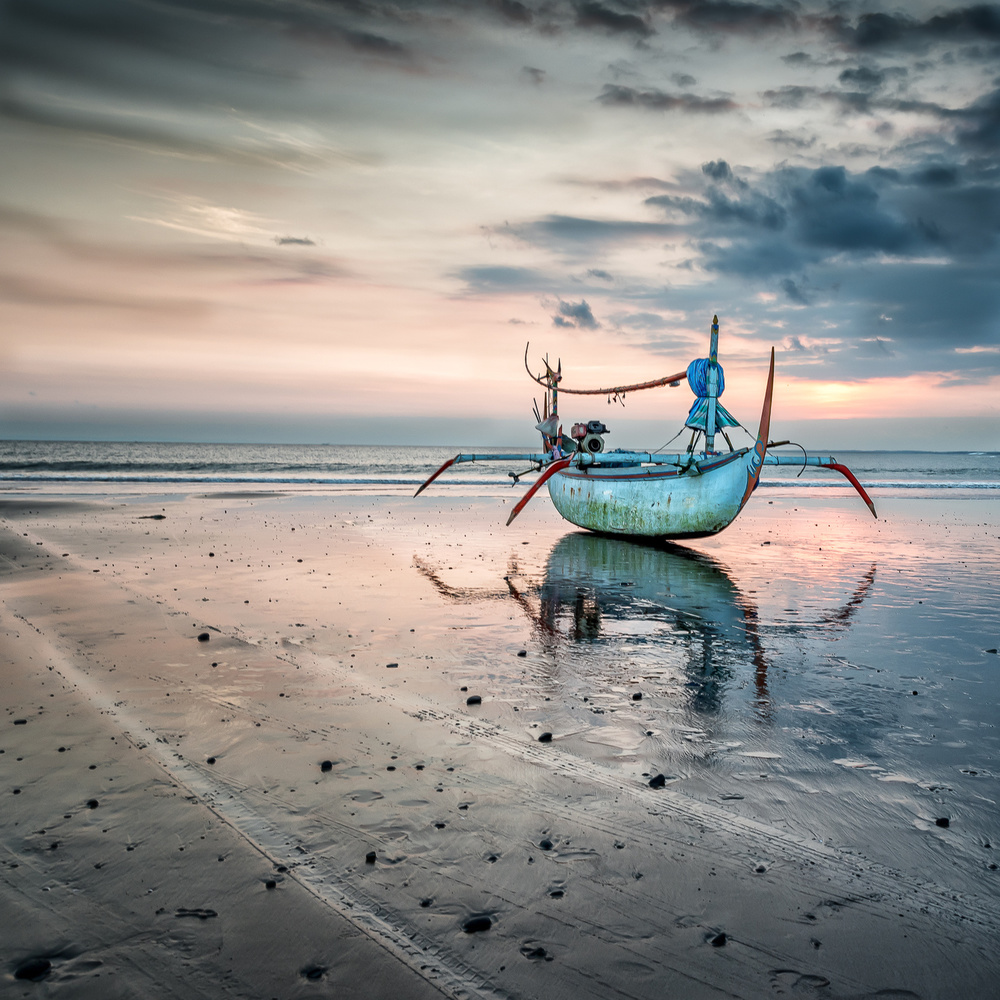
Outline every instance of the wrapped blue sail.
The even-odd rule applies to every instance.
[[[708,433],[707,423],[709,406],[708,391],[708,373],[712,363],[710,358],[701,358],[691,362],[687,369],[687,377],[689,385],[696,398],[690,409],[685,426]],[[726,427],[739,426],[739,421],[716,399],[715,427],[711,429],[713,434]],[[718,389],[717,396],[721,396],[725,386],[723,367],[717,362],[715,366],[718,377]]]

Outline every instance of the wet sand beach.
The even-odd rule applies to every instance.
[[[818,998],[995,996],[1000,932],[997,564],[1000,524],[995,503],[970,498],[880,497],[878,521],[844,491],[769,499],[764,490],[724,534],[684,546],[648,546],[576,532],[540,497],[507,529],[510,493],[473,498],[455,490],[423,495],[314,489],[164,492],[163,488],[81,489],[71,496],[52,486],[0,497],[0,797],[3,995],[86,997],[813,997]]]

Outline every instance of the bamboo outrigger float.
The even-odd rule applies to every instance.
[[[839,472],[847,478],[876,517],[875,505],[852,473],[831,456],[777,455],[767,449],[791,442],[768,441],[774,374],[773,347],[756,441],[752,447],[734,448],[725,428],[742,426],[718,400],[724,389],[724,372],[718,361],[718,316],[712,322],[709,358],[695,359],[684,372],[643,383],[588,390],[561,388],[561,362],[553,369],[546,359],[544,376],[529,375],[545,389],[543,412],[535,411],[544,451],[533,454],[459,454],[442,465],[415,491],[417,496],[451,465],[488,461],[528,461],[540,476],[509,514],[508,526],[545,483],[557,512],[573,524],[603,534],[666,539],[698,538],[715,534],[731,524],[755,491],[763,465],[813,466]],[[662,386],[676,386],[686,378],[696,397],[684,425],[693,431],[686,451],[676,454],[604,449],[604,435],[609,432],[601,420],[575,424],[569,437],[563,434],[558,408],[560,394],[602,395],[610,399],[622,399],[626,393]],[[724,437],[729,451],[715,451],[716,435]],[[526,473],[510,474],[515,482]]]

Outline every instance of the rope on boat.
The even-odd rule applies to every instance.
[[[558,385],[558,392],[563,393],[586,395],[604,395],[608,397],[608,401],[619,400],[623,402],[624,393],[679,383],[687,378],[687,369],[681,372],[670,376],[642,383],[595,389],[570,389]],[[527,373],[536,383],[545,388],[552,388],[554,383],[558,384],[561,380],[561,375],[553,371],[546,361],[547,376],[536,376],[528,366],[527,355],[531,343],[527,343],[525,353],[524,362]]]

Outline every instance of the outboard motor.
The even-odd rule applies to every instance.
[[[598,454],[604,450],[604,435],[609,433],[607,426],[600,420],[592,420],[587,423],[578,423],[573,425],[571,435],[578,443],[579,450],[594,454]]]

